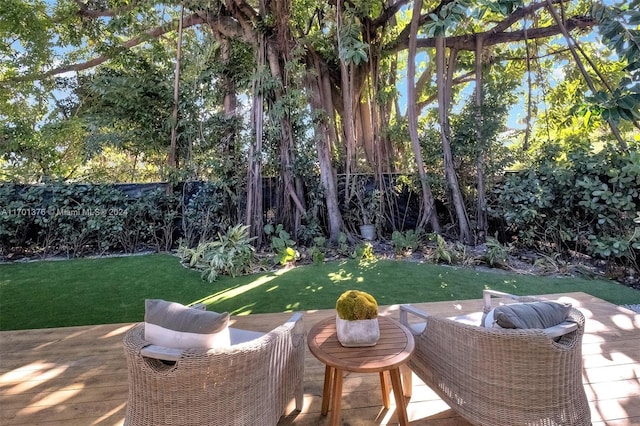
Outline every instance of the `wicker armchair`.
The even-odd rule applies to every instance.
[[[128,331],[124,338],[124,347],[127,361],[129,381],[129,395],[124,425],[130,426],[195,425],[276,425],[290,401],[295,396],[296,410],[301,410],[303,398],[303,378],[305,347],[305,332],[301,313],[296,313],[284,324],[258,338],[226,348],[212,349],[192,349],[180,351],[176,357],[170,349],[164,361],[149,356],[148,343],[144,339],[144,323],[138,324]],[[156,349],[150,352],[157,354],[163,352]],[[172,358],[176,361],[165,361]]]
[[[408,367],[459,414],[473,424],[493,426],[520,425],[591,425],[590,411],[582,381],[582,361],[581,346],[585,320],[581,312],[572,307],[569,316],[570,323],[547,329],[508,329],[486,328],[436,316],[431,316],[408,305],[401,305],[400,320],[414,331],[416,349]],[[484,315],[491,309],[491,296],[508,297],[517,301],[530,301],[531,299],[485,290]],[[420,318],[421,324],[410,321],[409,315]],[[410,371],[404,371],[405,380],[410,379]]]

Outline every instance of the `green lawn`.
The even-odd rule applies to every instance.
[[[337,297],[346,289],[360,289],[372,293],[381,305],[401,303],[480,298],[483,288],[489,288],[520,294],[540,294],[582,291],[617,304],[640,304],[640,292],[610,281],[543,277],[477,271],[465,268],[388,260],[362,263],[352,260],[305,266],[237,278],[223,277],[213,283],[202,281],[198,272],[183,268],[176,257],[164,254],[150,255],[116,258],[51,261],[0,265],[0,330],[23,329],[141,321],[144,317],[144,298],[161,298],[187,304],[200,301],[208,304],[210,310],[238,315],[257,313],[333,308]]]

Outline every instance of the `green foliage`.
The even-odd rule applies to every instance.
[[[193,247],[202,242],[211,240],[230,226],[230,216],[228,212],[230,208],[228,198],[224,198],[227,188],[221,186],[221,182],[207,182],[198,187],[196,191],[192,193],[193,189],[192,185],[187,183],[182,188],[181,200],[180,207],[181,207],[183,244],[189,247]]]
[[[487,252],[485,258],[488,264],[493,267],[497,266],[502,267],[506,266],[508,264],[507,260],[510,252],[510,247],[504,245],[499,242],[496,238],[488,237],[486,241],[487,248]]]
[[[640,155],[636,149],[626,153],[608,147],[594,154],[582,147],[576,147],[564,157],[556,146],[548,146],[540,155],[535,165],[526,171],[508,175],[504,183],[497,191],[497,200],[490,213],[496,218],[503,218],[510,232],[516,237],[519,244],[526,247],[534,247],[546,252],[572,250],[605,258],[621,258],[636,259],[633,245],[637,238],[633,222],[635,213],[640,209]]]
[[[337,250],[340,255],[345,256],[350,256],[350,249],[347,236],[345,232],[340,232],[338,236],[337,245]]]
[[[22,250],[28,250],[33,248],[38,243],[33,234],[32,229],[35,225],[36,213],[45,213],[40,206],[42,202],[42,187],[31,187],[26,191],[22,191],[14,184],[9,183],[0,185],[0,254],[6,255],[11,251],[13,247],[18,247]]]
[[[435,240],[435,247],[429,256],[430,260],[435,263],[445,262],[451,264],[455,262],[458,257],[458,253],[454,245],[450,244],[439,234],[432,234],[428,237],[431,241]]]
[[[45,186],[20,186],[13,184],[0,184],[0,205],[7,207],[0,208],[0,255],[31,255],[50,256],[63,254],[69,257],[120,251],[131,253],[150,248],[156,251],[170,250],[173,245],[173,235],[179,214],[177,197],[160,189],[143,193],[136,197],[129,197],[117,187],[109,185],[89,185],[53,183]]]
[[[338,314],[341,319],[350,321],[372,319],[377,318],[378,312],[378,307],[376,299],[370,294],[366,292],[357,290],[349,290],[341,294],[336,303],[336,309]]]
[[[442,36],[447,35],[447,29],[457,27],[460,22],[468,19],[468,12],[471,2],[464,0],[459,0],[451,2],[445,3],[440,7],[438,13],[429,13],[429,20],[425,26],[427,37]]]
[[[3,64],[0,68],[0,80],[12,75],[22,74],[26,71],[35,72],[48,61],[50,53],[51,43],[49,39],[49,30],[53,24],[46,14],[47,2],[40,0],[34,0],[27,2],[16,0],[4,0],[0,5],[0,34],[4,40],[0,45],[0,53],[3,58]],[[20,54],[19,49],[29,54]]]
[[[353,257],[358,260],[369,261],[375,260],[375,254],[373,249],[373,245],[369,242],[364,243],[359,245],[355,248]]]
[[[275,227],[271,224],[264,225],[264,232],[271,241],[271,247],[278,256],[278,262],[283,266],[293,262],[299,258],[299,254],[294,247],[297,244],[290,238],[290,234],[284,230],[283,224],[279,224]]]
[[[545,274],[556,273],[560,272],[563,266],[560,253],[556,252],[548,255],[543,254],[534,261],[534,266],[536,267]]]
[[[101,67],[98,72],[82,79],[77,93],[84,98],[81,113],[90,130],[87,145],[98,153],[104,145],[122,146],[130,151],[139,153],[147,151],[154,152],[167,150],[170,139],[171,127],[169,122],[173,104],[171,79],[166,75],[167,62],[159,61],[152,62],[151,58],[131,55],[121,59],[127,65],[117,68]]]
[[[66,185],[52,187],[51,198],[43,200],[43,206],[53,214],[39,216],[37,223],[40,227],[40,235],[43,239],[43,248],[46,252],[50,250],[55,254],[62,252],[71,257],[87,254],[92,248],[102,254],[117,245],[114,238],[121,229],[121,217],[127,214],[126,208],[123,208],[124,195],[112,187],[85,185]]]
[[[345,18],[339,34],[340,40],[339,44],[340,48],[339,55],[342,61],[349,64],[359,65],[368,61],[368,56],[367,51],[370,46],[362,41],[362,36],[360,31],[360,27],[356,24],[354,17],[349,13],[345,13]]]
[[[358,175],[353,177],[349,191],[351,200],[349,203],[349,208],[347,213],[354,222],[358,222],[363,225],[376,224],[380,218],[380,208],[381,194],[379,189],[370,187],[370,175]]]
[[[173,248],[174,244],[173,236],[175,231],[177,222],[181,217],[179,210],[179,202],[178,195],[172,192],[168,193],[163,189],[159,188],[142,195],[127,207],[127,215],[124,217],[131,229],[140,229],[141,240],[138,244],[130,243],[130,253],[140,249],[143,244],[151,246],[155,252],[165,251],[169,251]],[[140,213],[137,220],[132,219],[132,215],[133,209]]]
[[[181,244],[178,254],[182,262],[197,270],[201,271],[201,277],[206,279],[210,282],[214,282],[220,274],[234,276],[251,272],[255,257],[255,252],[251,243],[256,237],[249,237],[248,226],[239,224],[228,229],[225,235],[218,234],[218,240],[200,243],[194,250]]]
[[[632,74],[636,75],[640,70],[640,34],[636,28],[640,23],[640,1],[636,0],[605,6],[603,3],[594,3],[592,9],[593,16],[601,23],[599,28],[603,38],[603,41],[613,48],[619,56],[627,62],[627,68]]]
[[[591,13],[599,23],[599,29],[603,42],[614,51],[625,64],[626,75],[615,88],[612,93],[608,91],[600,90],[588,99],[592,105],[592,112],[599,114],[605,119],[617,123],[623,120],[636,121],[640,120],[640,67],[640,32],[638,28],[640,21],[640,0],[631,0],[633,1],[605,5],[599,2],[593,4]]]
[[[325,259],[326,255],[326,237],[314,237],[314,243],[310,249],[310,253],[312,258],[313,264],[318,265],[323,263]]]
[[[420,230],[409,230],[402,232],[397,230],[392,232],[391,241],[392,245],[396,254],[401,254],[407,251],[413,251],[417,249],[419,245],[421,236]]]

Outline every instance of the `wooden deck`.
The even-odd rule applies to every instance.
[[[0,332],[0,425],[122,425],[127,397],[127,375],[121,340],[131,323],[94,326]],[[593,425],[640,425],[640,315],[583,293],[562,294],[561,300],[570,301],[586,315],[587,322],[583,345],[584,368],[583,379],[591,408]],[[344,425],[396,424],[395,408],[382,408],[378,374],[352,374],[345,375],[342,417]],[[441,426],[468,425],[415,376],[413,394],[407,410],[411,424]],[[303,412],[282,417],[280,425],[323,425],[329,422],[320,413],[324,367],[307,351],[304,388],[305,400]],[[235,327],[266,331],[285,321],[291,314],[259,314],[231,319]],[[452,302],[422,303],[414,305],[432,313],[451,315],[478,311],[481,307],[481,300]],[[335,313],[330,311],[306,311],[304,319],[307,329],[317,321]],[[398,306],[385,306],[380,309],[383,314],[398,319]]]

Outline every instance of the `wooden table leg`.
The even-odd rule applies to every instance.
[[[334,426],[338,426],[340,424],[341,416],[341,402],[343,382],[343,371],[333,367],[334,373],[333,382],[331,410],[332,410],[330,424]]]
[[[383,405],[386,409],[390,408],[390,394],[389,383],[387,377],[387,372],[383,371],[379,373],[380,377],[381,388],[382,394]]]
[[[412,377],[413,371],[404,363],[400,368],[401,375],[402,379],[403,391],[405,397],[411,398],[412,394]]]
[[[395,399],[396,403],[396,411],[400,425],[403,426],[408,424],[408,419],[406,410],[400,373],[399,368],[395,368],[390,370],[391,381]]]
[[[335,369],[329,366],[325,366],[325,373],[323,391],[321,413],[324,416],[326,416],[328,412],[331,399],[332,395],[331,396],[331,391],[333,387],[333,378]]]

